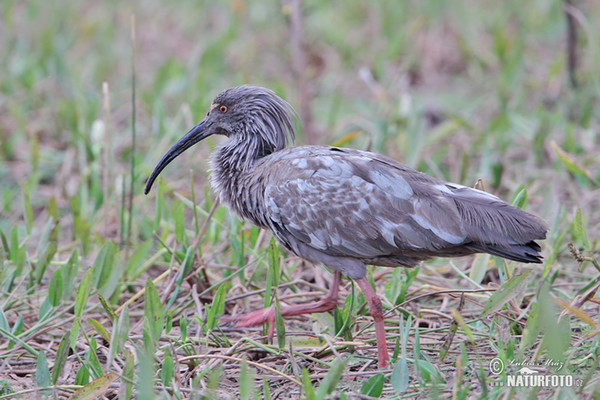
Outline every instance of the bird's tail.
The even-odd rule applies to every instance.
[[[542,263],[541,248],[534,240],[542,240],[546,238],[547,227],[544,221],[534,215],[513,207],[492,196],[482,196],[480,191],[476,196],[469,192],[455,193],[455,201],[462,219],[465,223],[466,234],[472,242],[467,246],[477,252],[483,252],[520,262],[533,263]]]

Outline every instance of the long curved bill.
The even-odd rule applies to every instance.
[[[145,185],[144,193],[148,194],[154,182],[158,176],[167,165],[186,150],[195,144],[209,136],[215,133],[212,122],[210,122],[205,118],[189,131],[169,149],[158,163]]]

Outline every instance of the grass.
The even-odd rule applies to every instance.
[[[519,397],[594,398],[600,394],[598,309],[600,210],[599,80],[600,58],[597,37],[600,8],[594,2],[573,2],[578,29],[576,87],[569,85],[565,46],[566,22],[561,1],[509,2],[381,2],[302,2],[304,69],[293,68],[289,22],[293,7],[276,1],[180,2],[169,6],[154,0],[127,3],[71,1],[58,8],[50,2],[8,0],[0,4],[0,132],[0,398],[308,398],[492,398]],[[216,202],[208,187],[206,159],[219,140],[208,140],[167,168],[150,196],[143,196],[143,183],[162,154],[205,113],[214,95],[224,88],[249,82],[273,88],[299,110],[308,100],[315,136],[299,135],[298,144],[313,140],[384,153],[438,178],[472,186],[476,184],[544,218],[552,228],[543,246],[544,265],[525,265],[483,255],[468,258],[431,260],[412,270],[377,268],[368,272],[386,310],[386,334],[393,366],[388,370],[377,370],[372,324],[361,293],[344,280],[337,312],[276,322],[276,340],[267,342],[265,328],[235,330],[219,317],[276,303],[313,301],[331,275],[282,251],[268,234],[240,221]],[[508,381],[523,366],[576,379],[572,387],[508,387]],[[135,111],[133,105],[131,16],[135,17]],[[133,147],[132,120],[137,134]]]

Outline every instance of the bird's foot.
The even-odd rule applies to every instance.
[[[235,323],[235,328],[244,328],[259,325],[264,323],[269,322],[269,329],[268,336],[270,340],[274,335],[274,325],[276,313],[274,308],[275,307],[271,306],[264,309],[255,311],[249,313],[226,317],[223,318],[224,321],[230,321]]]
[[[268,338],[274,337],[274,330],[276,314],[274,306],[270,307],[244,314],[223,318],[221,320],[235,322],[235,328],[243,328],[258,325],[269,322]],[[283,317],[324,312],[332,310],[337,304],[337,293],[334,293],[336,297],[328,296],[312,304],[304,304],[289,306],[280,306],[281,317]]]

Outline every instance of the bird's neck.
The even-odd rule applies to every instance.
[[[256,163],[273,152],[268,146],[257,142],[247,143],[236,142],[235,139],[230,139],[212,154],[210,162],[212,171],[211,182],[213,188],[223,202],[237,214],[243,218],[248,219],[258,225],[265,225],[256,219],[255,211],[250,205],[252,197],[262,192],[260,177],[256,177],[255,170]]]
[[[231,137],[227,142],[217,148],[213,157],[213,170],[219,169],[227,172],[229,176],[234,175],[238,175],[246,172],[250,172],[254,168],[254,164],[260,159],[274,152],[276,147],[257,137],[253,137],[252,140],[244,140],[247,138],[240,136]]]

